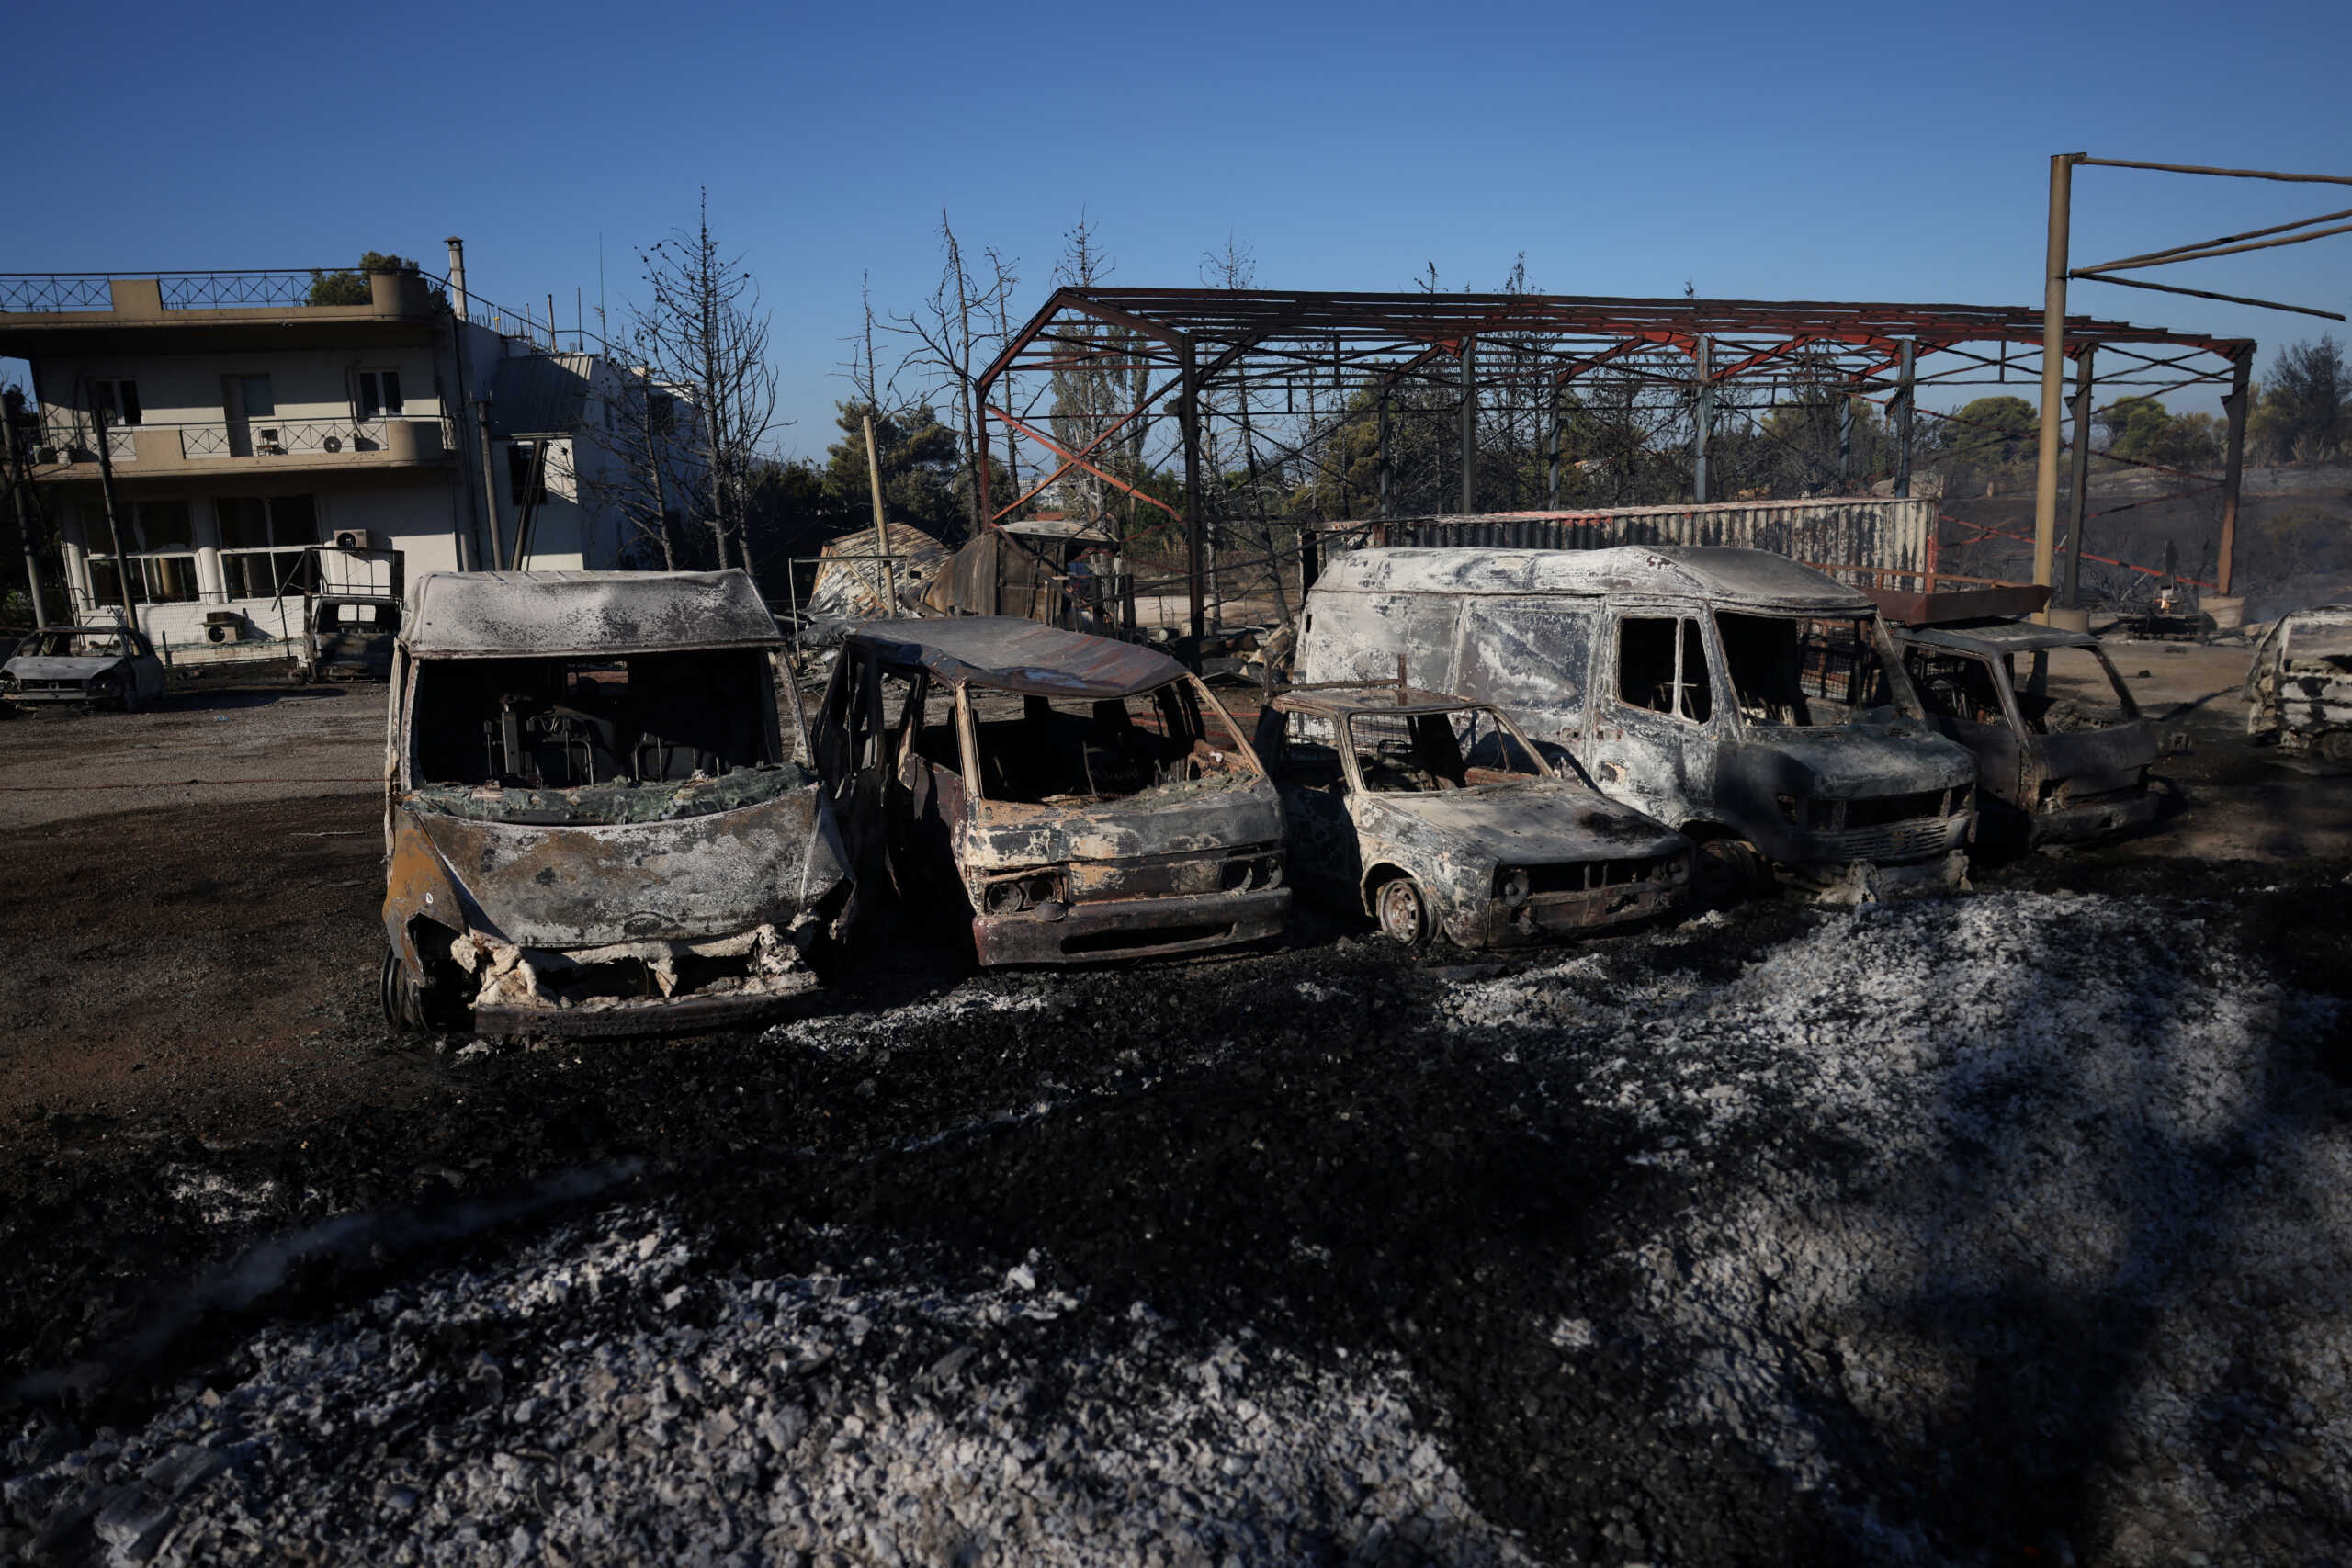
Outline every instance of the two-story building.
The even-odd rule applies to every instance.
[[[637,559],[626,484],[612,481],[631,467],[608,404],[628,395],[632,375],[594,352],[566,353],[469,304],[460,270],[446,284],[413,270],[368,274],[365,303],[320,303],[319,272],[0,276],[0,353],[29,361],[39,423],[15,433],[37,495],[60,540],[67,593],[77,619],[118,612],[127,597],[142,629],[175,648],[212,641],[299,637],[308,586],[385,592],[424,571],[519,565],[546,570],[613,568]]]

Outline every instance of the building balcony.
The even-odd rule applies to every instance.
[[[312,291],[326,268],[250,272],[0,275],[0,354],[28,357],[59,353],[187,352],[216,348],[300,348],[427,342],[447,316],[447,299],[436,298],[433,279],[415,272],[368,274],[369,300],[363,304],[312,304]]]
[[[427,415],[399,415],[368,419],[254,417],[242,422],[220,421],[108,426],[105,433],[108,458],[118,481],[246,475],[262,472],[444,468],[455,460],[456,434],[448,419]],[[53,482],[94,481],[98,478],[97,434],[91,423],[52,417],[39,426],[17,432],[34,480]]]

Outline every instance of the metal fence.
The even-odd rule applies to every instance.
[[[113,310],[112,283],[118,279],[152,279],[157,283],[164,309],[173,310],[309,306],[312,288],[324,274],[349,269],[301,269],[231,271],[0,275],[0,313],[56,313]]]
[[[142,431],[175,432],[183,458],[194,459],[363,454],[384,450],[390,420],[440,425],[444,455],[455,449],[455,429],[447,419],[433,415],[362,418],[338,417],[292,419],[255,417],[234,428],[225,420],[196,422],[145,422],[136,425],[108,424],[108,457],[117,465],[138,461],[136,436]],[[52,416],[27,437],[29,459],[39,467],[96,462],[96,433],[87,421]]]

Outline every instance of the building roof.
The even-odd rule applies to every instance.
[[[1704,596],[1755,607],[1838,613],[1870,612],[1875,607],[1868,595],[1819,571],[1768,551],[1722,547],[1625,547],[1589,550],[1510,550],[1412,547],[1363,549],[1339,555],[1326,566],[1314,585],[1317,593],[1420,592],[1470,594],[1569,593],[1573,594],[1651,593]]]
[[[401,643],[420,658],[584,656],[776,646],[781,640],[776,625],[747,572],[734,570],[710,572],[565,571],[432,572],[417,579]]]
[[[1189,676],[1185,668],[1165,653],[1142,646],[1057,628],[1026,619],[995,616],[954,616],[870,622],[854,628],[848,644],[874,648],[887,664],[920,668],[949,686],[971,684],[1033,694],[1081,698],[1116,698],[1149,691]]]
[[[1929,625],[1896,627],[1896,636],[1906,642],[1986,655],[1996,655],[2059,648],[2097,648],[2098,640],[2089,633],[2019,620],[2006,619],[1947,625]]]

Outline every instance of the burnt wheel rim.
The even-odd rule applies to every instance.
[[[1383,885],[1377,898],[1377,908],[1382,931],[1392,939],[1407,945],[1416,944],[1424,933],[1425,913],[1418,890],[1409,879],[1399,877]]]

